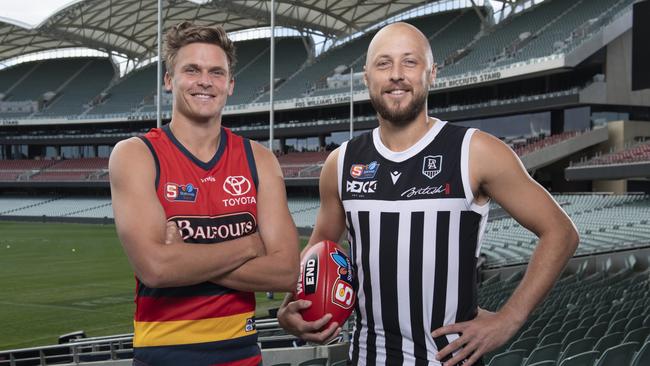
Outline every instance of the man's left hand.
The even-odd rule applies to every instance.
[[[451,354],[456,354],[449,360],[444,362],[444,365],[456,365],[467,359],[462,366],[468,366],[472,365],[484,354],[493,350],[506,343],[519,329],[519,325],[499,312],[495,313],[479,308],[478,314],[473,320],[449,325],[438,328],[432,332],[432,336],[435,338],[449,334],[460,334],[459,338],[455,340],[438,352],[436,359],[441,360]]]

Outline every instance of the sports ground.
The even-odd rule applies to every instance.
[[[82,329],[88,337],[132,333],[132,317],[135,280],[130,266],[117,237],[114,225],[0,222],[0,288],[3,292],[0,298],[0,323],[4,327],[0,333],[0,349],[4,350],[51,344],[55,344],[59,335]],[[269,308],[277,307],[283,295],[277,293],[274,300],[268,301],[264,293],[259,293],[257,316],[267,316]]]

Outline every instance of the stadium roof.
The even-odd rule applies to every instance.
[[[129,59],[146,60],[156,56],[157,19],[157,0],[76,0],[59,10],[33,29],[25,28],[25,24],[0,18],[0,61],[35,52],[71,47],[84,47],[118,54]],[[305,33],[316,32],[325,37],[334,38],[361,31],[388,18],[425,4],[444,1],[437,0],[276,0],[276,25],[297,29]],[[163,28],[187,20],[202,24],[222,24],[228,32],[270,26],[270,0],[163,0]],[[523,0],[500,0],[509,3],[515,3]]]

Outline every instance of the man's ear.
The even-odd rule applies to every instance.
[[[364,64],[363,71],[363,81],[365,86],[368,87],[367,74],[367,70],[365,65]]]
[[[169,72],[165,72],[164,77],[164,86],[166,91],[171,92],[172,90],[172,78]]]

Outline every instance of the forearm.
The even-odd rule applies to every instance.
[[[500,310],[521,327],[529,316],[550,291],[575,251],[578,239],[573,229],[568,229],[559,234],[551,234],[540,237],[538,245],[529,262],[527,270],[522,280],[510,298]]]
[[[226,287],[242,291],[278,291],[291,292],[295,290],[296,283],[298,276],[298,271],[299,263],[294,260],[288,260],[287,256],[278,254],[258,257],[248,261],[234,270],[221,276],[216,277],[211,281]]]
[[[254,249],[254,240],[260,240],[258,235],[250,235],[223,243],[203,245],[182,243],[166,244],[159,244],[156,253],[149,256],[147,260],[134,266],[136,270],[136,275],[146,284],[151,287],[171,287],[191,285],[207,281],[213,278],[221,276],[234,270],[258,255]]]

